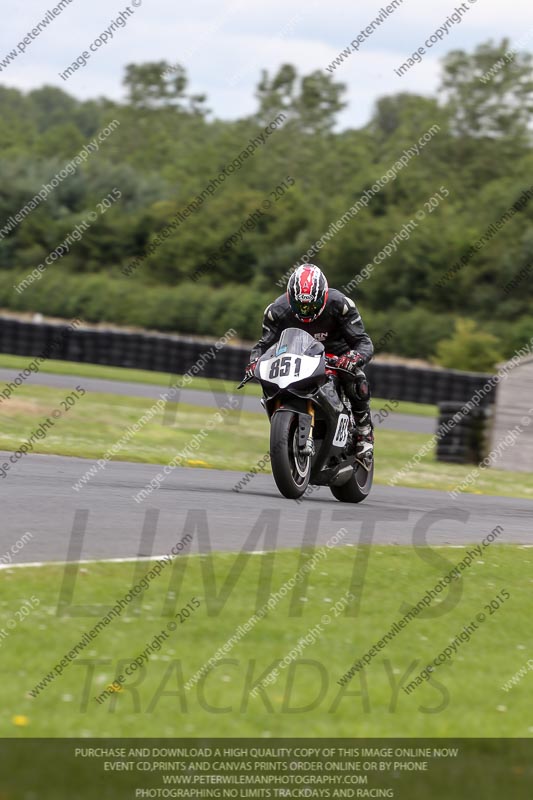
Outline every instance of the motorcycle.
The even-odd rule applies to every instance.
[[[334,366],[334,357],[327,356],[322,344],[305,331],[295,328],[287,328],[282,334],[278,342],[268,349],[258,361],[254,377],[244,378],[238,389],[254,378],[260,382],[263,392],[262,403],[270,420],[270,459],[275,482],[282,495],[290,499],[300,498],[306,491],[309,485],[328,486],[336,499],[343,502],[359,503],[367,497],[372,486],[374,465],[372,456],[358,458],[347,453],[346,448],[355,429],[355,423],[349,401],[343,390]]]

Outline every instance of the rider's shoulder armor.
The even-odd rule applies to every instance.
[[[265,315],[270,322],[277,322],[282,320],[286,315],[290,315],[291,312],[289,303],[286,294],[281,295],[269,305],[265,311]]]
[[[329,290],[327,306],[330,311],[334,316],[341,317],[348,315],[356,308],[354,301],[335,288],[333,288]]]

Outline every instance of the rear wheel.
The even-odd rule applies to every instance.
[[[374,464],[373,459],[366,469],[358,462],[355,463],[354,469],[351,477],[347,482],[339,486],[330,485],[330,489],[334,497],[341,502],[354,503],[359,503],[366,499],[371,490],[373,479]]]
[[[272,471],[277,486],[282,495],[290,499],[296,499],[302,496],[305,492],[309,483],[311,464],[311,458],[300,454],[298,446],[298,414],[286,411],[277,411],[271,419],[270,451]]]

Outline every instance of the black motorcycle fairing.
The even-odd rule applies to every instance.
[[[338,380],[326,372],[326,360],[324,346],[305,331],[289,328],[282,333],[280,340],[261,356],[258,363],[272,361],[269,367],[262,368],[263,377],[256,368],[256,379],[260,382],[265,396],[264,405],[271,422],[275,414],[293,413],[297,418],[297,446],[300,451],[305,447],[311,427],[310,401],[314,410],[313,440],[315,447],[311,462],[309,483],[316,485],[342,485],[353,473],[355,457],[347,454],[346,449],[353,422],[351,409]],[[302,361],[301,367],[297,363],[298,356],[314,356],[317,363],[315,368],[311,362]],[[267,380],[273,369],[278,383]],[[302,381],[297,377],[300,370],[307,375]],[[283,364],[284,354],[286,354],[286,372]]]
[[[293,392],[301,396],[301,391],[309,386],[315,388],[328,380],[324,347],[322,343],[316,340],[305,331],[295,328],[289,328],[282,332],[278,342],[270,347],[259,359],[256,369],[256,377],[258,377],[261,364],[278,357],[283,357],[283,353],[289,353],[293,356],[317,357],[316,367],[312,375],[297,380],[293,380],[290,387],[280,389],[277,383],[271,382],[264,378],[258,378],[262,385],[264,394],[268,398],[273,398],[282,391]]]

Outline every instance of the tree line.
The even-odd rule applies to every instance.
[[[234,121],[218,120],[208,109],[206,96],[190,94],[185,67],[164,62],[127,65],[124,77],[125,101],[79,100],[50,85],[25,93],[0,85],[0,304],[5,308],[214,336],[231,326],[245,339],[257,338],[264,306],[281,292],[286,273],[310,253],[334,287],[346,289],[360,307],[371,336],[377,340],[394,328],[387,350],[404,356],[430,358],[445,364],[449,352],[458,368],[486,369],[533,337],[531,268],[533,264],[533,155],[531,133],[533,89],[532,56],[509,50],[508,40],[481,44],[472,52],[452,51],[443,59],[441,84],[434,98],[403,92],[378,99],[367,125],[337,131],[336,118],[345,105],[345,86],[323,70],[302,76],[288,63],[272,74],[263,71],[256,87],[256,113]],[[450,339],[460,346],[441,346]]]

